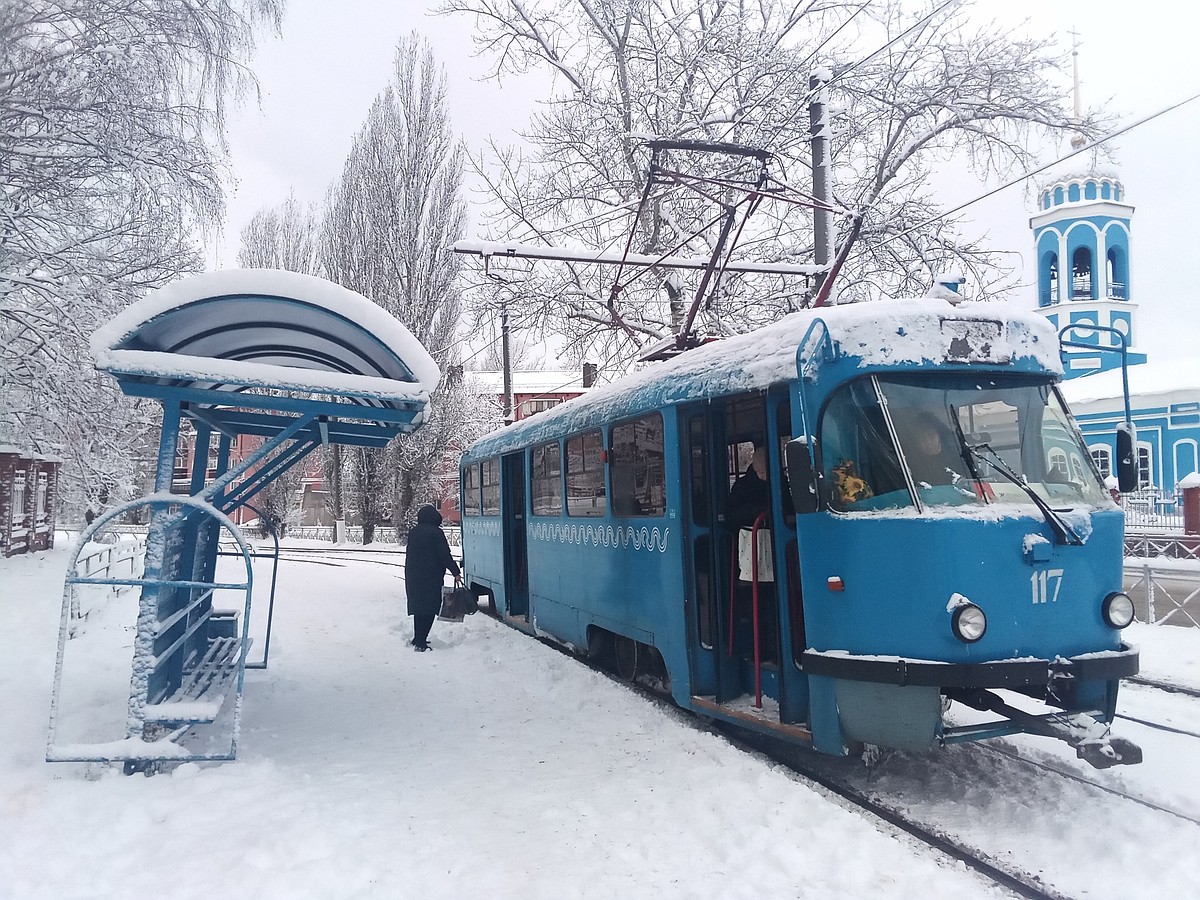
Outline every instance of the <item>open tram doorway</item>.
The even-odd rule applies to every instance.
[[[529,619],[528,559],[525,506],[524,453],[518,452],[502,456],[501,487],[501,520],[503,532],[505,613],[512,617]]]
[[[755,704],[763,696],[764,708],[783,722],[801,722],[808,714],[802,673],[791,664],[796,646],[803,650],[803,612],[800,600],[796,542],[790,496],[782,469],[783,447],[792,435],[790,406],[785,390],[747,394],[682,408],[681,423],[689,589],[689,633],[693,694],[730,707]]]

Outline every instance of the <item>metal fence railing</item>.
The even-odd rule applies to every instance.
[[[1139,620],[1153,625],[1171,624],[1200,628],[1200,565],[1185,563],[1127,559],[1124,569],[1125,590],[1134,601]]]
[[[1120,501],[1125,513],[1126,531],[1167,531],[1182,530],[1184,526],[1182,496],[1176,492],[1150,487],[1123,494]]]
[[[334,542],[333,526],[288,526],[284,534],[291,538]],[[396,545],[403,542],[398,540],[396,529],[390,525],[376,527],[372,541],[376,543]],[[442,525],[450,546],[461,546],[461,528],[456,525]],[[363,530],[361,526],[347,526],[345,530],[345,543],[362,544]]]

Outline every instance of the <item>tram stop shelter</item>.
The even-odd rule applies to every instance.
[[[266,666],[274,592],[274,564],[261,660],[248,663],[254,564],[249,544],[229,515],[240,506],[250,507],[256,494],[318,447],[335,444],[377,448],[420,427],[442,373],[426,350],[400,322],[367,298],[320,278],[276,270],[237,270],[205,274],[176,282],[138,301],[94,334],[91,349],[97,368],[116,379],[125,394],[157,400],[163,409],[153,493],[106,512],[82,534],[66,576],[47,752],[47,761],[125,761],[126,771],[142,770],[159,761],[222,760],[236,757],[245,668]],[[143,572],[89,574],[78,565],[83,551],[135,509],[150,511]],[[114,653],[129,652],[130,622],[106,622],[114,593],[135,587],[139,592],[129,677],[71,671],[71,650],[81,638],[104,634]],[[170,493],[181,429],[186,421],[196,431],[188,495]],[[128,684],[128,697],[106,723],[91,695],[105,678]],[[244,436],[256,436],[262,443],[250,453],[230,454],[235,441]],[[82,730],[63,727],[74,716],[85,721]],[[221,544],[234,563],[217,564]],[[213,605],[233,595],[232,610]]]

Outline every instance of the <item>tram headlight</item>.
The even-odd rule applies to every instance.
[[[1134,607],[1133,602],[1129,596],[1122,592],[1112,592],[1104,600],[1102,606],[1103,619],[1108,626],[1114,629],[1122,629],[1131,624],[1134,618]]]
[[[979,641],[983,636],[986,630],[987,624],[986,616],[981,608],[972,603],[966,603],[956,607],[953,612],[951,624],[953,632],[956,638],[965,643],[973,643]]]

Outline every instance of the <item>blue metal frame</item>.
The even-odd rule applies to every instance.
[[[361,334],[362,344],[344,334],[336,341],[345,357],[301,345],[269,347],[271,358],[321,360],[332,371],[355,375],[356,361],[369,363],[367,377],[395,385],[395,390],[339,389],[318,383],[297,389],[307,370],[270,363],[279,370],[277,384],[216,383],[204,374],[166,374],[138,358],[142,331],[173,311],[169,309],[153,316],[109,349],[122,351],[121,363],[107,368],[127,395],[158,400],[162,406],[162,427],[156,463],[155,493],[106,513],[84,533],[75,554],[95,532],[129,510],[148,507],[152,510],[143,578],[97,579],[76,577],[73,566],[66,580],[47,758],[54,761],[126,761],[128,770],[163,761],[232,759],[236,756],[254,574],[247,543],[230,517],[239,506],[255,510],[272,531],[274,554],[263,659],[251,668],[267,667],[279,555],[279,537],[272,523],[249,501],[319,446],[334,444],[380,448],[399,435],[410,433],[424,421],[426,393],[415,385],[414,366],[346,315],[337,314]],[[80,584],[136,585],[141,588],[125,740],[102,745],[104,749],[56,748],[63,655],[71,637],[74,590]],[[222,685],[230,674],[229,617],[213,616],[212,593],[226,588],[246,591],[241,621],[231,626],[239,633],[232,735],[227,753],[196,755],[170,742],[200,722],[211,723],[224,705],[224,694],[211,718],[197,713],[173,715],[161,707],[186,696],[186,686],[216,660]],[[192,421],[197,435],[187,496],[170,494],[181,424]],[[215,577],[221,529],[231,532],[247,570],[245,582],[219,582]],[[264,438],[262,444],[235,465],[230,465],[231,440],[244,434]],[[216,478],[206,485],[212,434],[219,434]],[[325,312],[300,298],[270,297],[266,299]],[[305,321],[295,328],[296,333],[318,334],[320,325]],[[192,317],[206,341],[214,335],[211,324]],[[146,340],[150,353],[171,352]],[[385,375],[380,353],[390,354]],[[232,334],[243,323],[226,323]],[[239,294],[206,299],[238,299]],[[427,359],[416,369],[427,369],[432,362]]]
[[[253,588],[253,575],[249,548],[236,525],[224,514],[199,498],[177,495],[144,498],[121,505],[98,517],[80,536],[68,565],[68,575],[65,579],[46,754],[48,762],[95,762],[134,761],[141,764],[163,761],[221,761],[235,758],[240,729],[241,696],[244,685],[244,667],[250,640],[244,628],[240,640],[230,747],[226,752],[213,754],[192,754],[182,749],[170,750],[162,743],[143,743],[149,725],[146,715],[150,677],[155,667],[153,633],[142,625],[155,621],[155,604],[163,589],[211,592],[219,589],[244,591],[243,623],[248,622]],[[93,746],[74,744],[62,748],[57,744],[64,658],[68,641],[77,634],[75,588],[79,585],[129,585],[142,587],[129,702],[126,740],[115,744],[107,742]],[[147,506],[164,515],[155,516],[160,520],[170,517],[182,522],[193,517],[189,513],[173,511],[171,507],[184,507],[211,518],[219,527],[228,531],[240,549],[246,573],[245,582],[198,581],[187,579],[162,580],[161,572],[151,573],[149,558],[142,578],[79,578],[74,574],[82,549],[110,524],[130,512]]]

